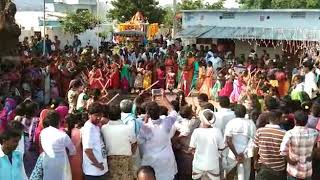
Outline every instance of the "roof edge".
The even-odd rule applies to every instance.
[[[229,12],[244,13],[255,12],[253,13],[262,12],[314,12],[319,13],[320,11],[320,9],[219,9],[215,10],[205,9],[199,9],[197,10],[181,10],[182,13],[191,13],[208,12]]]

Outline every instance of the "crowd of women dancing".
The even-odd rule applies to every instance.
[[[183,47],[176,43],[163,41],[149,47],[115,48],[99,54],[91,48],[78,51],[70,50],[54,52],[47,57],[37,58],[26,53],[22,54],[22,63],[18,65],[10,64],[2,65],[1,84],[2,105],[0,116],[0,179],[17,180],[23,179],[40,180],[98,180],[102,179],[125,180],[142,180],[235,179],[243,180],[256,179],[266,180],[301,179],[319,179],[319,159],[320,101],[318,97],[319,60],[316,54],[307,54],[298,59],[277,56],[273,59],[265,52],[259,55],[254,50],[250,51],[246,58],[235,58],[231,56],[224,56],[215,46],[207,47],[194,45]],[[110,89],[121,89],[122,93],[137,93],[134,100],[124,99],[119,103],[112,98]],[[37,154],[37,161],[34,167],[24,160],[30,152]],[[159,89],[160,93],[150,93],[151,89]],[[198,97],[191,97],[192,92],[198,93]],[[30,173],[25,173],[25,169],[31,169]]]

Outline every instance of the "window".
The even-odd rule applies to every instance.
[[[235,17],[235,13],[230,12],[226,12],[221,15],[223,16],[220,16],[220,19],[234,19]]]
[[[291,14],[291,18],[294,19],[304,19],[306,17],[306,13],[304,12],[294,12]]]

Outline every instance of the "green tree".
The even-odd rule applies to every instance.
[[[144,17],[148,18],[149,23],[162,23],[165,12],[159,5],[158,1],[154,0],[112,0],[111,3],[113,7],[109,12],[108,18],[109,16],[109,18],[118,20],[120,22],[124,22],[130,20],[133,15],[137,12],[139,11],[143,13]]]
[[[99,25],[99,19],[89,11],[80,11],[78,12],[71,12],[67,14],[67,16],[60,19],[61,26],[64,32],[67,32],[73,34],[79,34],[86,31],[88,29],[93,29],[98,23]]]
[[[204,1],[202,0],[183,0],[182,2],[177,4],[178,9],[183,10],[188,10],[205,9],[222,9],[223,7],[224,0],[220,0],[214,3],[204,3]]]
[[[318,0],[241,0],[240,3],[242,4],[242,8],[249,9],[294,9],[316,9],[320,8],[320,1]]]

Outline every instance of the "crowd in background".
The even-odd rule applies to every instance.
[[[304,54],[298,59],[277,55],[273,58],[265,51],[261,55],[250,49],[246,58],[234,57],[233,53],[215,45],[205,46],[190,45],[183,47],[179,41],[161,38],[145,46],[131,45],[118,46],[110,45],[95,50],[89,45],[83,48],[80,41],[76,36],[71,46],[60,49],[60,42],[56,36],[52,42],[47,35],[44,40],[34,38],[26,39],[21,43],[21,60],[18,64],[9,62],[1,63],[1,93],[0,132],[1,136],[0,157],[0,179],[17,180],[21,179],[98,180],[103,179],[126,180],[136,179],[142,180],[235,179],[241,180],[258,179],[264,180],[273,179],[319,179],[319,141],[318,132],[320,128],[320,101],[318,97],[319,77],[319,52]],[[24,159],[29,152],[36,152],[37,161],[27,178]],[[119,103],[115,101],[110,102],[112,91],[120,92],[120,96],[131,93],[135,100],[125,98]],[[152,94],[152,89],[160,91]],[[196,93],[198,98],[191,98]]]

